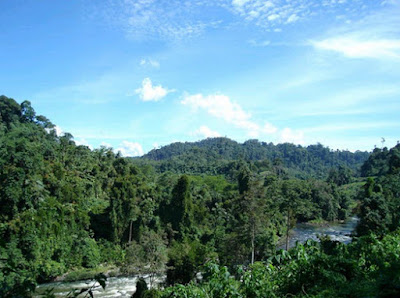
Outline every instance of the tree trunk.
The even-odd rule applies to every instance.
[[[287,224],[286,239],[286,250],[288,250],[289,246],[289,238],[290,222],[290,208],[288,209],[287,218]]]
[[[255,250],[255,225],[253,222],[252,231],[252,238],[251,243],[252,249],[251,264],[254,264]]]
[[[132,228],[133,222],[131,219],[130,223],[129,238],[128,244],[129,243],[131,243],[132,239]]]

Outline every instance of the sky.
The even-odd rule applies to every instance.
[[[95,148],[102,146],[110,147],[126,156],[137,156],[173,142],[197,141],[209,137],[225,136],[240,142],[250,139],[276,143],[289,142],[305,146],[320,143],[334,150],[372,150],[376,147],[393,147],[400,138],[400,0],[180,0],[73,0],[65,1],[43,0],[0,0],[0,93],[21,102],[28,99],[38,114],[46,115],[56,126],[59,133],[70,132],[76,143]]]

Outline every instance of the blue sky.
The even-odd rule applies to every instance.
[[[250,139],[276,143],[289,142],[304,145],[321,143],[333,149],[368,150],[381,146],[381,137],[385,139],[384,146],[394,146],[400,138],[400,1],[386,0],[216,0],[212,1],[140,0],[74,0],[68,1],[40,0],[0,0],[0,93],[20,101],[30,100],[37,113],[47,116],[61,132],[71,132],[77,143],[96,148],[103,145],[119,150],[126,156],[138,155],[175,141],[193,141],[216,136],[225,136],[241,142]]]

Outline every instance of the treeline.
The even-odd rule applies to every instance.
[[[179,173],[214,174],[224,174],[229,173],[232,166],[234,166],[234,161],[241,160],[252,161],[257,166],[265,167],[265,163],[284,167],[289,176],[303,179],[306,178],[312,178],[325,179],[330,169],[341,167],[347,168],[353,172],[353,175],[359,175],[361,166],[368,157],[370,153],[358,151],[354,153],[348,151],[332,150],[320,144],[304,147],[288,143],[274,145],[273,143],[260,142],[257,140],[250,140],[241,144],[227,138],[211,138],[197,142],[174,143],[151,151],[142,157],[143,159],[157,161],[152,163],[159,172],[171,171]]]

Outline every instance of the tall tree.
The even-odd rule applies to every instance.
[[[170,203],[169,207],[170,217],[170,222],[174,231],[178,232],[178,238],[182,238],[183,234],[191,228],[193,223],[193,203],[192,198],[190,192],[190,181],[188,175],[182,175],[173,189]]]

